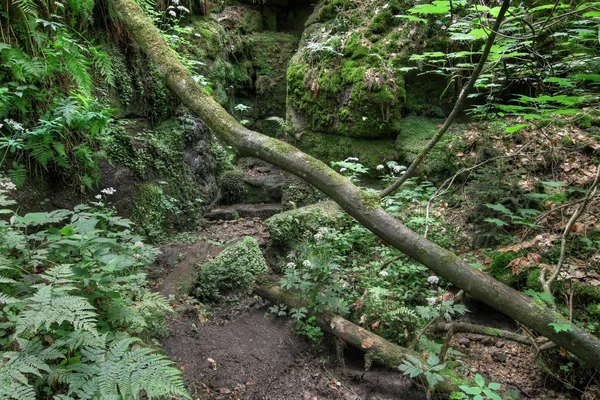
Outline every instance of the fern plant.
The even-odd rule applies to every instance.
[[[160,294],[148,292],[144,269],[157,253],[156,249],[146,245],[129,230],[131,223],[119,217],[101,201],[78,206],[74,209],[19,215],[9,208],[15,204],[0,188],[0,215],[10,217],[9,221],[0,218],[0,342],[3,351],[0,361],[0,399],[33,399],[51,396],[56,399],[137,399],[145,397],[190,398],[183,384],[180,372],[169,359],[144,344],[141,338],[150,336],[169,305]]]
[[[7,28],[0,44],[0,122],[0,149],[6,149],[0,161],[0,167],[14,165],[9,174],[18,188],[24,184],[27,174],[43,172],[72,179],[74,175],[83,189],[89,189],[98,179],[98,149],[109,120],[109,112],[92,98],[92,77],[94,73],[105,78],[109,84],[114,84],[114,76],[108,55],[101,46],[95,46],[86,41],[80,32],[90,18],[94,1],[72,0],[64,2],[35,2],[28,0],[14,1],[8,12],[0,12],[0,25]]]

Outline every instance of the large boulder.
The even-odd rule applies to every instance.
[[[443,80],[412,74],[408,83],[404,67],[408,66],[410,56],[423,50],[442,49],[444,41],[436,38],[429,24],[420,24],[401,17],[415,2],[394,0],[376,0],[359,2],[347,0],[322,0],[309,19],[298,50],[292,59],[287,74],[288,82],[287,113],[290,130],[302,141],[302,136],[306,133],[331,134],[350,137],[369,138],[395,137],[401,130],[401,118],[405,112],[418,110],[429,115],[442,115],[439,98],[445,87]],[[433,104],[427,108],[423,104]],[[410,86],[411,94],[406,93]]]

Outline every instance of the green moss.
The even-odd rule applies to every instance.
[[[356,59],[360,58],[365,57],[369,54],[369,48],[361,43],[363,40],[361,32],[354,32],[347,40],[343,52],[346,57],[350,57],[352,59]]]
[[[401,122],[401,131],[396,140],[395,147],[402,163],[407,165],[413,162],[415,158],[427,144],[439,129],[444,120],[438,119],[428,118],[411,115],[404,118]],[[447,151],[448,148],[452,146],[456,147],[455,139],[456,135],[454,133],[463,129],[462,125],[454,125],[451,129],[440,141],[428,155],[417,171],[419,175],[424,176],[433,181],[440,178],[444,178],[453,173],[457,170],[460,161],[456,154],[458,151]]]
[[[366,139],[345,137],[309,132],[305,132],[297,144],[298,147],[303,150],[326,163],[333,161],[340,161],[350,157],[357,157],[363,165],[371,169],[371,171],[376,171],[376,166],[384,163],[388,161],[396,161],[398,158],[398,153],[394,148],[394,139]]]
[[[309,205],[325,200],[326,196],[311,185],[305,181],[291,174],[286,174],[286,180],[282,192],[282,205],[284,210],[290,210]]]
[[[238,292],[247,293],[252,289],[252,285],[258,275],[263,274],[268,272],[268,267],[259,247],[258,242],[253,237],[245,237],[241,241],[234,244],[222,251],[215,259],[204,263],[200,271],[194,294],[199,298],[205,300],[216,300],[228,295],[236,294]]]
[[[334,203],[329,201],[315,204],[278,214],[266,220],[265,224],[270,236],[272,243],[277,246],[289,247],[302,240],[305,232],[312,234],[316,233],[320,227],[333,227],[338,225],[338,219],[339,207]]]
[[[529,273],[528,272],[526,285],[528,289],[531,289],[535,291],[540,292],[544,289],[543,288],[539,280],[541,272],[539,269],[533,269]]]
[[[183,231],[195,228],[203,210],[203,201],[212,198],[217,187],[204,186],[197,180],[197,176],[185,162],[184,155],[185,145],[196,140],[195,131],[187,129],[183,121],[177,120],[167,120],[151,130],[144,130],[137,126],[131,128],[132,134],[122,127],[113,129],[110,140],[105,143],[103,149],[111,160],[123,165],[133,172],[138,180],[146,183],[139,186],[137,193],[131,200],[132,204],[131,218],[143,233],[153,240],[158,241],[167,233],[173,230]],[[206,172],[217,168],[211,163],[212,157],[208,154],[205,160]]]
[[[243,180],[244,174],[242,171],[236,170],[230,170],[223,173],[220,178],[219,183],[221,191],[221,195],[226,204],[233,204],[242,202],[248,193]]]
[[[370,31],[376,34],[380,34],[385,32],[392,26],[393,16],[390,11],[387,11],[376,14],[372,19],[369,26]]]
[[[374,210],[378,208],[380,208],[380,203],[381,199],[379,195],[375,192],[363,190],[359,190],[359,195],[363,201],[365,205],[368,210]]]
[[[514,275],[511,269],[506,268],[511,261],[520,256],[514,252],[495,252],[492,257],[492,261],[489,266],[490,275],[501,282],[512,287],[519,288],[522,283],[522,277],[519,275]]]

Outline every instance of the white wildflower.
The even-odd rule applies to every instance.
[[[340,169],[340,173],[341,171],[342,173],[347,171],[347,168],[344,167]]]
[[[134,243],[134,247],[138,248],[142,248],[144,246],[143,242],[139,241],[137,241]]]
[[[187,13],[189,13],[189,9],[185,8],[187,7],[182,6],[178,6],[177,9],[183,11]]]
[[[353,157],[349,157],[343,161],[346,161],[344,162],[357,161],[355,162],[359,161],[359,158]]]
[[[379,274],[380,275],[384,277],[388,276],[390,274],[387,271],[383,270],[384,271],[380,271]]]
[[[15,190],[17,188],[15,184],[9,180],[5,180],[7,181],[0,181],[0,189],[3,189],[8,191]]]
[[[378,165],[377,165],[376,169],[379,170],[383,170],[385,168],[384,165],[380,165],[382,164]]]
[[[286,264],[286,268],[287,268],[291,269],[296,268],[296,264],[294,262],[290,262]]]
[[[303,266],[305,267],[309,267],[313,264],[308,260],[304,260],[302,263]]]
[[[438,284],[439,282],[439,277],[434,275],[427,277],[427,282],[430,284]]]
[[[23,125],[22,124],[17,122],[12,119],[4,119],[4,122],[8,125],[13,129],[19,131],[23,131],[24,129]]]
[[[180,0],[172,0],[172,3],[176,5],[178,5],[180,2]]]
[[[114,188],[110,187],[111,188],[106,188],[102,190],[100,191],[105,194],[110,195],[114,194],[117,191]]]
[[[175,17],[177,16],[176,12],[172,10],[171,9],[168,13],[172,16]]]
[[[314,239],[319,242],[323,240],[324,236],[322,233],[319,232],[314,235]]]
[[[430,297],[426,298],[427,301],[429,306],[434,306],[436,304],[437,300],[435,297]]]

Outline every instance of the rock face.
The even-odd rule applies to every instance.
[[[402,116],[412,112],[427,116],[440,116],[444,113],[438,100],[445,86],[445,81],[431,76],[421,77],[417,74],[406,75],[403,68],[409,65],[409,58],[414,53],[442,48],[445,44],[435,38],[429,24],[421,24],[401,17],[413,5],[411,1],[385,0],[368,0],[359,2],[346,0],[321,0],[308,21],[298,50],[290,62],[287,74],[287,129],[298,141],[298,146],[311,153],[323,153],[320,147],[328,147],[342,136],[348,138],[339,146],[352,151],[356,157],[360,151],[364,158],[375,158],[365,149],[364,142],[354,139],[367,138],[372,145],[389,151],[377,154],[379,162],[392,160],[398,157],[386,140],[393,140],[402,130]],[[339,137],[329,139],[333,135]]]

